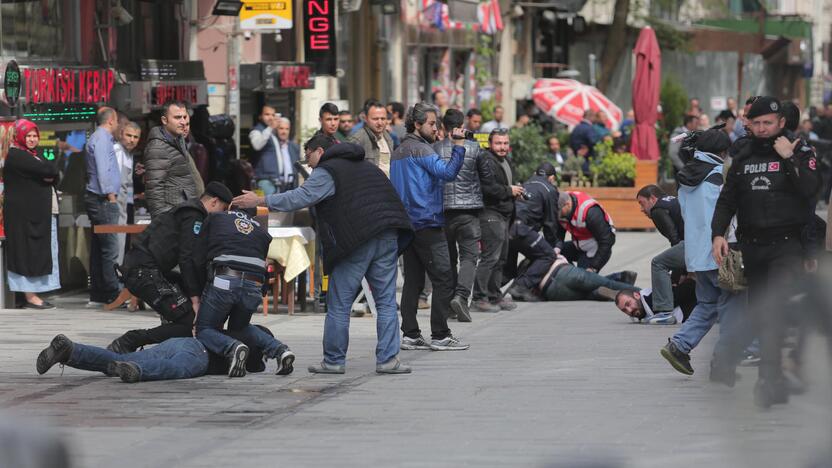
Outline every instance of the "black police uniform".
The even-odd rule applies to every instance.
[[[684,240],[684,223],[679,202],[677,198],[673,196],[666,196],[657,200],[650,212],[650,217],[657,229],[670,243],[672,247]]]
[[[775,138],[753,138],[743,143],[735,155],[716,206],[712,223],[712,236],[724,236],[733,215],[737,214],[737,235],[748,282],[749,298],[759,335],[761,348],[760,380],[754,394],[758,403],[765,406],[786,400],[781,367],[781,352],[785,319],[788,310],[782,303],[795,289],[802,261],[801,233],[809,220],[813,209],[811,202],[819,187],[816,158],[812,149],[801,140],[791,158],[783,159],[774,149]],[[779,105],[776,100],[761,98],[758,103],[769,106],[771,110],[756,113],[757,116],[778,111]],[[776,297],[766,297],[767,291]],[[748,114],[753,117],[753,107]]]
[[[558,189],[550,183],[544,175],[533,175],[523,186],[525,193],[524,198],[516,202],[515,219],[509,230],[509,252],[504,273],[507,279],[516,276],[518,251],[531,261],[531,265],[515,279],[514,284],[526,289],[536,289],[548,270],[555,258],[553,244],[557,242],[558,224],[557,207]]]
[[[205,282],[205,265],[194,260],[193,249],[205,219],[208,214],[200,199],[192,199],[155,218],[144,232],[139,235],[126,255],[121,270],[126,288],[160,314],[163,324],[153,329],[130,330],[112,343],[109,348],[120,353],[131,352],[147,344],[160,343],[168,338],[192,336],[194,313],[190,297],[200,296]],[[176,266],[180,267],[178,276],[173,270]]]

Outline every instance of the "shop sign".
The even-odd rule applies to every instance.
[[[151,107],[156,108],[162,107],[166,102],[174,100],[187,102],[192,105],[198,105],[207,103],[207,86],[205,81],[184,82],[180,81],[174,82],[159,82],[152,87],[150,93]]]
[[[282,89],[286,90],[299,89],[310,89],[314,87],[312,66],[308,64],[281,63],[277,64],[271,63],[263,63],[263,90],[275,90]]]
[[[270,30],[291,29],[293,26],[293,21],[292,0],[283,0],[279,1],[269,0],[243,0],[243,7],[240,12],[240,28],[244,30]]]
[[[304,32],[305,60],[314,64],[314,73],[321,75],[336,75],[336,49],[335,0],[303,0],[304,14]]]
[[[13,107],[17,104],[20,95],[21,79],[20,70],[15,60],[11,60],[7,65],[4,75],[4,92],[6,100],[9,106]]]
[[[140,61],[140,76],[142,81],[165,81],[188,80],[204,80],[205,78],[203,61],[184,61],[145,59]]]
[[[27,68],[23,72],[24,96],[28,104],[74,103],[91,104],[109,102],[111,92],[115,83],[114,72],[108,69]]]

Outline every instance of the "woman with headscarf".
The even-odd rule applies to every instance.
[[[57,219],[58,207],[55,189],[59,173],[56,162],[48,160],[38,153],[39,133],[37,126],[31,121],[21,119],[16,122],[14,128],[15,136],[13,146],[9,151],[4,165],[4,215],[7,246],[8,283],[11,291],[25,293],[24,308],[37,309],[54,309],[54,305],[40,298],[37,294],[60,288],[57,237]]]

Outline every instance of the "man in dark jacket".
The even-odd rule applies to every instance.
[[[523,185],[524,196],[516,202],[516,217],[509,230],[509,249],[508,260],[504,270],[508,275],[504,281],[515,276],[518,251],[531,262],[529,266],[522,274],[517,276],[508,292],[514,300],[535,302],[538,296],[531,290],[537,288],[555,258],[553,245],[557,243],[558,221],[557,209],[558,197],[558,190],[555,185],[556,179],[556,168],[549,162],[544,162],[537,169],[534,175]]]
[[[257,185],[266,195],[287,190],[293,188],[296,181],[296,176],[293,164],[299,160],[299,148],[297,144],[289,140],[291,125],[289,120],[277,114],[272,106],[264,105],[261,111],[259,120],[249,134],[249,138],[252,148],[257,152],[251,159],[254,168]]]
[[[205,219],[209,213],[223,211],[227,208],[232,198],[230,191],[223,185],[217,182],[211,182],[200,199],[187,201],[155,218],[143,233],[134,240],[132,249],[126,254],[121,270],[124,276],[125,288],[160,314],[163,324],[152,329],[131,330],[112,342],[107,348],[119,354],[129,353],[146,344],[159,343],[169,338],[190,336],[195,312],[198,308],[205,281],[205,265],[200,263],[194,258],[193,249]],[[171,271],[179,266],[179,276]]]
[[[445,232],[449,248],[451,269],[454,277],[455,292],[450,304],[452,311],[460,322],[470,322],[471,318],[468,304],[475,277],[477,263],[480,256],[479,244],[481,235],[479,217],[483,207],[481,184],[483,180],[487,183],[493,179],[485,160],[484,152],[476,142],[466,140],[463,144],[465,152],[463,165],[455,179],[444,186],[444,213],[446,221]],[[455,129],[462,127],[464,119],[463,112],[450,108],[443,117],[443,124],[449,135]],[[444,161],[451,161],[456,144],[448,137],[434,144],[434,149]],[[458,270],[455,268],[459,260]]]
[[[163,106],[161,119],[162,125],[151,129],[148,135],[148,140],[144,153],[145,177],[145,196],[152,219],[187,200],[197,198],[204,190],[204,184],[189,153],[184,138],[189,132],[189,116],[186,103],[178,101],[170,101]]]
[[[579,267],[598,273],[610,259],[612,248],[615,242],[615,232],[612,219],[599,203],[583,192],[560,192],[558,206],[562,229],[559,233],[559,241],[556,246],[557,251],[562,253],[571,262],[576,262]],[[567,232],[571,234],[570,242],[565,242],[565,236]]]
[[[782,299],[790,296],[797,286],[795,282],[800,277],[802,254],[801,235],[814,210],[813,199],[820,185],[820,177],[817,170],[818,163],[814,151],[800,139],[789,138],[784,130],[785,120],[781,114],[781,105],[774,97],[761,97],[753,102],[747,115],[752,135],[734,159],[717,202],[711,225],[712,252],[718,264],[728,252],[728,243],[724,235],[733,215],[737,215],[737,235],[747,278],[750,307],[758,324],[761,353],[758,382],[755,388],[755,403],[763,407],[787,402],[788,396],[781,366],[781,352],[786,318],[790,315]]]
[[[403,338],[401,349],[459,350],[469,348],[452,335],[447,323],[453,291],[453,278],[446,235],[444,231],[443,200],[443,187],[445,182],[454,181],[462,166],[465,152],[463,130],[459,127],[450,133],[454,144],[450,161],[443,161],[431,145],[436,141],[438,110],[430,104],[418,103],[409,110],[406,121],[407,134],[401,144],[394,152],[391,164],[390,178],[403,203],[415,230],[414,241],[404,254],[404,281],[401,304]],[[416,317],[419,295],[424,285],[426,271],[434,288],[431,309],[431,340],[429,344],[422,336]]]
[[[473,310],[483,312],[495,312],[501,310],[511,310],[517,307],[515,303],[504,297],[500,289],[502,282],[502,270],[508,255],[508,227],[514,215],[514,199],[523,193],[523,187],[513,184],[513,171],[507,158],[510,148],[508,130],[498,129],[491,132],[489,136],[489,150],[486,154],[486,160],[492,179],[482,184],[484,208],[480,215],[480,223],[482,239],[481,259],[477,269],[472,308]]]
[[[570,135],[569,142],[570,147],[576,155],[584,155],[588,159],[592,157],[594,153],[594,147],[600,138],[592,121],[594,120],[595,114],[591,109],[587,109],[584,113],[583,120],[575,127]]]
[[[387,110],[379,101],[373,100],[368,100],[364,108],[363,113],[365,116],[365,124],[349,138],[349,141],[360,145],[364,148],[365,156],[365,160],[377,166],[387,175],[389,175],[390,169],[390,161],[394,145],[390,133],[386,130],[387,124]]]
[[[684,232],[684,221],[682,217],[680,204],[677,198],[666,194],[662,189],[655,185],[648,185],[639,190],[636,197],[642,212],[652,220],[657,229],[670,242],[671,246],[651,260],[651,281],[653,293],[653,310],[659,314],[671,311],[674,307],[673,300],[671,274],[675,273],[681,274],[685,269]]]
[[[234,206],[249,207],[266,204],[274,211],[291,211],[315,205],[317,232],[321,239],[324,272],[330,276],[323,341],[324,357],[320,364],[309,368],[311,373],[344,374],[349,338],[349,323],[351,306],[361,288],[362,277],[369,283],[377,309],[377,328],[376,369],[378,373],[409,373],[410,368],[401,364],[397,356],[400,344],[396,298],[397,257],[412,239],[412,227],[400,200],[387,177],[376,167],[365,161],[363,147],[352,143],[334,144],[331,138],[319,134],[306,143],[306,158],[313,171],[303,185],[285,193],[262,198],[248,191],[233,200]]]

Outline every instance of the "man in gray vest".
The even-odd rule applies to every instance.
[[[352,143],[333,144],[335,140],[324,135],[316,135],[305,144],[306,158],[313,171],[301,187],[287,192],[261,197],[247,191],[233,200],[233,205],[241,207],[264,205],[275,211],[292,211],[315,205],[317,233],[321,240],[324,273],[330,275],[323,343],[324,357],[321,364],[309,367],[310,373],[343,374],[349,338],[349,322],[351,306],[361,286],[362,278],[367,278],[377,307],[377,323],[376,372],[384,374],[410,373],[410,369],[398,360],[400,343],[396,293],[397,258],[413,237],[412,226],[402,204],[391,183],[380,169],[365,161],[363,147]]]

